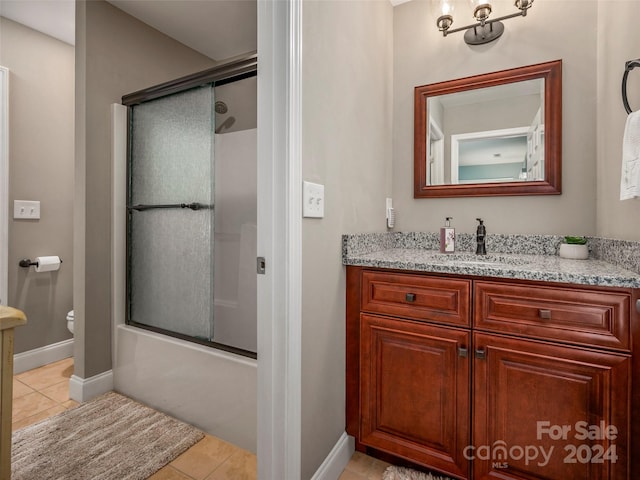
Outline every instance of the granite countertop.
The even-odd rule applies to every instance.
[[[349,265],[485,277],[506,278],[600,286],[640,288],[640,274],[611,262],[596,258],[594,254],[588,260],[573,260],[561,258],[555,254],[553,239],[546,238],[547,245],[540,249],[533,249],[524,245],[522,250],[536,254],[518,252],[517,242],[512,239],[508,251],[476,255],[472,251],[443,254],[434,248],[431,241],[407,242],[405,237],[385,238],[383,233],[369,235],[344,235],[343,240],[343,265]],[[411,234],[414,240],[416,234]]]

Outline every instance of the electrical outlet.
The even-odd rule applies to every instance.
[[[387,227],[390,228],[394,228],[395,224],[395,211],[393,207],[393,205],[392,198],[386,198],[386,211]]]
[[[303,181],[303,217],[310,218],[324,218],[324,185]]]
[[[29,219],[31,220],[40,219],[40,201],[36,201],[14,200],[14,212],[13,219]]]

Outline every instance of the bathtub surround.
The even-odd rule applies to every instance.
[[[215,185],[214,193],[216,213],[214,217],[214,296],[213,337],[216,342],[253,352],[257,352],[257,283],[255,261],[257,254],[257,128],[253,128],[229,133],[216,134],[214,141]],[[251,78],[217,87],[215,96],[219,96],[219,89],[255,80]],[[254,88],[246,88],[238,87],[248,94],[255,92]],[[234,113],[242,121],[248,113]]]
[[[44,421],[17,431],[13,434],[12,475],[13,480],[44,480],[101,478],[107,480],[144,480],[203,438],[204,434],[191,426],[145,406],[113,391],[72,409],[63,412]],[[91,449],[85,444],[90,437]]]

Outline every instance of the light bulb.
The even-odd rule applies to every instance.
[[[452,0],[440,0],[440,12],[442,16],[447,15],[452,16],[455,9],[455,6]]]
[[[453,0],[439,0],[440,16],[438,17],[436,22],[439,30],[446,36],[448,30],[451,26],[453,22],[453,17],[454,5]]]

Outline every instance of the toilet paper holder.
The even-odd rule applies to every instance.
[[[19,262],[19,266],[25,268],[27,268],[31,266],[37,266],[40,264],[36,261],[31,261],[31,260],[27,258],[28,259],[21,259]],[[60,259],[60,263],[63,263],[62,259]]]

